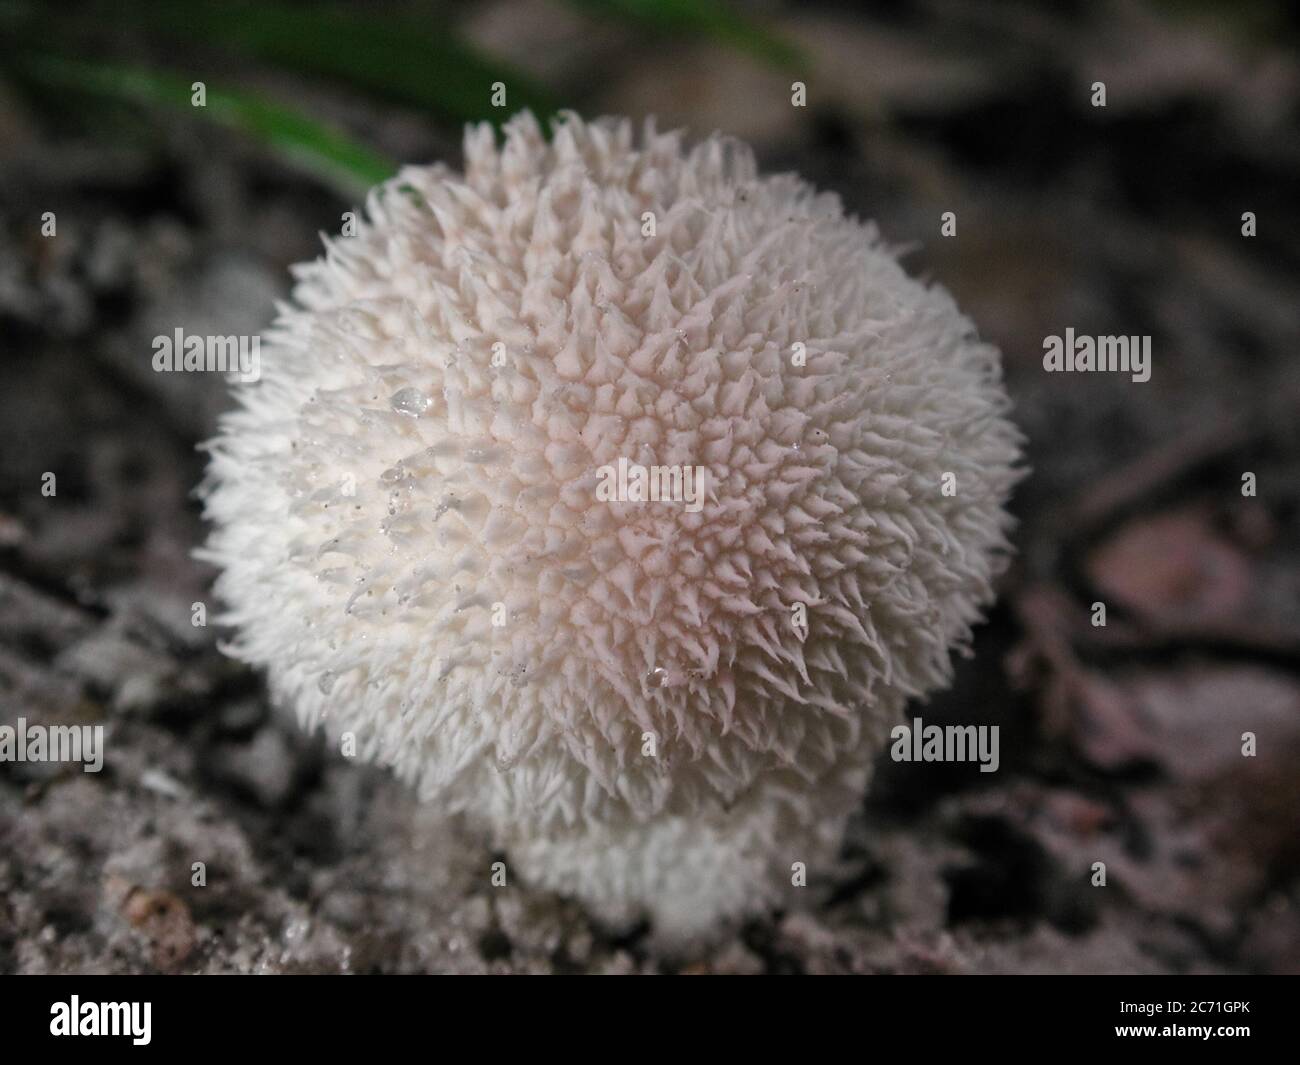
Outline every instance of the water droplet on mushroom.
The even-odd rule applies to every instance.
[[[334,686],[336,679],[336,675],[333,671],[327,670],[318,677],[318,688],[324,694],[329,694]]]
[[[404,387],[393,394],[390,398],[390,404],[393,410],[400,414],[414,418],[418,418],[426,412],[431,405],[431,399],[416,387]]]
[[[469,447],[464,453],[464,461],[473,464],[483,464],[492,462],[501,458],[503,451],[499,447],[491,446]]]

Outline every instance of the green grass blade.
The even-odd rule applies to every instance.
[[[796,45],[718,0],[569,0],[571,5],[586,12],[627,21],[654,31],[669,34],[707,37],[746,52],[780,69],[789,70],[807,69],[807,58]]]
[[[288,70],[331,78],[376,95],[415,106],[446,119],[458,121],[489,120],[497,124],[525,106],[542,118],[558,109],[547,93],[522,73],[482,55],[454,37],[448,25],[401,16],[323,6],[297,7],[273,3],[214,3],[209,0],[192,0],[182,5],[170,2],[139,6],[131,16],[138,25],[175,36],[225,47]],[[492,106],[493,85],[499,82],[506,86],[506,107]]]
[[[172,74],[143,68],[101,64],[50,56],[25,58],[19,65],[21,71],[43,85],[82,91],[93,95],[188,110],[261,140],[287,161],[326,181],[350,197],[395,174],[397,167],[392,161],[358,143],[342,133],[280,105],[245,92],[206,84],[206,107],[198,108],[191,105],[191,82]]]

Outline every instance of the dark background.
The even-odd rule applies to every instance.
[[[98,776],[71,766],[0,764],[0,971],[331,971],[1106,972],[1300,971],[1300,429],[1300,224],[1300,26],[1288,3],[760,3],[506,1],[474,4],[4,4],[0,9],[0,721],[106,725],[109,755]],[[226,388],[215,375],[152,373],[152,338],[161,333],[258,334],[289,289],[289,265],[319,254],[319,238],[394,161],[459,163],[463,121],[502,118],[522,105],[658,118],[702,137],[716,128],[749,139],[766,169],[794,169],[878,223],[913,273],[942,283],[999,347],[1033,471],[1016,494],[1018,559],[953,688],[917,710],[928,722],[993,721],[1002,726],[1000,772],[882,762],[833,882],[812,883],[807,911],[773,915],[685,958],[654,956],[642,931],[610,935],[571,903],[526,889],[489,887],[490,851],[379,771],[347,763],[269,713],[260,679],[220,655],[217,629],[189,624],[213,574],[189,556],[205,534],[192,493]],[[1087,334],[1152,335],[1153,377],[1043,373],[1042,338],[1070,327]],[[192,81],[206,81],[209,107],[188,106]],[[807,82],[808,108],[790,107],[791,81]],[[495,80],[507,84],[507,110],[488,106]],[[957,213],[957,237],[940,238],[940,214]],[[1241,236],[1241,212],[1257,213],[1258,236]],[[208,886],[191,887],[192,862],[207,863]],[[1257,757],[1241,756],[1242,732],[1258,735]],[[1107,107],[1090,106],[1093,81],[1106,83]],[[43,472],[57,473],[57,497],[40,495]],[[1104,629],[1088,623],[1096,601],[1109,608]],[[1107,863],[1107,886],[1091,886],[1093,862]],[[41,237],[44,211],[56,212],[57,236]],[[1240,492],[1245,471],[1257,475],[1257,497]]]

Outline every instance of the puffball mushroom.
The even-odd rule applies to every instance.
[[[223,418],[202,492],[213,529],[204,557],[217,564],[232,655],[266,669],[274,700],[416,785],[420,796],[483,826],[524,881],[582,899],[598,917],[619,922],[649,911],[660,935],[676,940],[789,900],[794,862],[825,875],[902,704],[949,681],[951,649],[965,647],[1007,552],[1005,501],[1016,478],[1019,438],[1007,416],[998,358],[942,289],[910,280],[875,230],[793,174],[761,176],[747,146],[715,135],[692,148],[648,122],[638,139],[629,120],[560,117],[549,140],[526,112],[508,122],[501,147],[487,124],[466,131],[464,175],[443,166],[409,167],[371,192],[355,235],[327,240],[325,257],[296,269],[297,286],[263,342],[261,380],[237,386],[238,408]],[[598,499],[600,474],[620,463],[702,469],[706,492],[693,511],[678,500]]]

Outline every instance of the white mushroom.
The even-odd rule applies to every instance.
[[[943,290],[910,280],[875,231],[794,175],[760,176],[746,146],[717,135],[690,149],[649,125],[638,140],[629,121],[565,116],[549,141],[527,113],[509,122],[503,147],[486,124],[467,132],[464,176],[441,165],[408,168],[372,192],[356,236],[329,240],[326,257],[300,268],[294,296],[263,345],[261,381],[238,387],[239,408],[223,419],[203,493],[214,530],[204,556],[218,565],[234,656],[266,669],[272,691],[306,726],[355,735],[360,756],[391,766],[427,799],[483,824],[526,881],[582,898],[599,916],[620,920],[648,909],[663,936],[689,936],[787,897],[793,862],[826,870],[902,704],[949,681],[951,648],[966,644],[1004,558],[1019,436],[1008,420],[998,358]],[[704,470],[702,504],[597,498],[601,472],[620,463]]]

